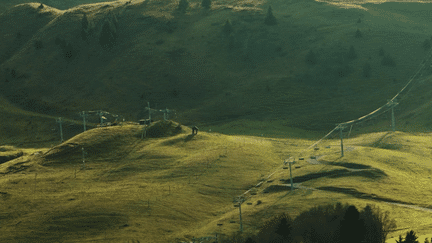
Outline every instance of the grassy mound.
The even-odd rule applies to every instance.
[[[155,138],[173,136],[178,134],[182,132],[183,129],[182,129],[181,125],[175,122],[169,120],[165,121],[161,120],[153,123],[147,128],[146,132],[146,136],[148,137]]]

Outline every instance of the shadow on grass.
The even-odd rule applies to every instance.
[[[272,193],[284,191],[291,191],[291,186],[289,185],[271,185],[262,191],[264,192],[262,193]],[[297,190],[298,189],[294,187],[293,190]]]
[[[316,179],[324,177],[333,178],[337,178],[355,176],[363,177],[371,179],[377,179],[382,178],[387,176],[387,174],[381,170],[373,168],[371,169],[337,169],[329,171],[324,172],[312,173],[306,175],[294,177],[293,179],[293,183],[300,183],[315,179]],[[290,183],[290,179],[286,179],[280,180],[284,183]]]
[[[322,165],[323,164],[334,166],[339,166],[351,169],[367,169],[371,168],[371,166],[354,163],[342,162],[329,162],[321,161]]]
[[[341,193],[353,196],[357,198],[373,200],[395,203],[399,203],[411,205],[412,204],[400,201],[382,197],[380,197],[374,194],[370,194],[364,193],[352,188],[335,187],[331,186],[326,186],[328,187],[318,187],[317,189],[321,190],[334,192]]]

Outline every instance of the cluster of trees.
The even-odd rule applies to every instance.
[[[396,228],[396,222],[389,217],[389,212],[383,212],[378,208],[369,204],[360,211],[353,205],[337,203],[333,205],[318,206],[302,213],[293,220],[288,214],[283,213],[273,217],[264,224],[256,235],[243,235],[239,233],[222,240],[223,243],[301,243],[326,243],[330,242],[335,243],[359,243],[363,242],[374,243],[384,243],[389,232]],[[412,241],[402,241],[408,243]]]

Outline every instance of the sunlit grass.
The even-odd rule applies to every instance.
[[[34,149],[45,153],[45,159],[39,155],[26,155],[13,161],[0,165],[0,171],[5,174],[0,178],[1,191],[7,193],[1,195],[6,211],[2,212],[3,227],[7,233],[3,235],[3,239],[35,239],[41,237],[49,241],[68,236],[71,242],[80,239],[114,242],[123,239],[136,239],[146,242],[164,242],[219,233],[229,234],[239,229],[238,208],[233,207],[233,199],[262,181],[262,185],[254,190],[258,195],[245,194],[247,199],[242,207],[245,232],[255,232],[261,223],[274,214],[285,211],[294,217],[301,212],[319,204],[334,203],[338,201],[352,203],[359,207],[372,203],[391,211],[391,216],[397,220],[399,230],[390,235],[395,236],[408,227],[427,234],[430,213],[388,204],[381,201],[357,198],[352,195],[329,191],[300,189],[292,191],[263,193],[264,188],[282,183],[279,179],[289,180],[289,170],[282,170],[282,161],[293,155],[297,161],[292,170],[294,177],[320,172],[330,172],[344,168],[347,163],[368,166],[376,174],[347,174],[322,177],[303,182],[303,186],[314,188],[329,186],[343,188],[351,188],[363,193],[429,208],[431,197],[428,192],[431,188],[429,175],[431,166],[428,162],[427,145],[431,138],[428,134],[414,135],[400,132],[367,134],[346,140],[346,148],[353,147],[341,159],[339,139],[325,140],[317,146],[321,149],[302,151],[314,142],[309,138],[270,138],[257,136],[231,135],[201,131],[193,137],[189,128],[183,126],[183,132],[172,137],[148,138],[141,140],[142,126],[134,125],[112,127],[93,129],[79,135],[52,149]],[[311,155],[320,156],[319,161],[330,164],[311,165],[306,161]],[[84,169],[81,147],[88,153]],[[57,233],[46,236],[44,232],[54,229]],[[306,160],[297,160],[300,151]],[[23,166],[29,166],[21,171],[16,171]],[[267,176],[275,171],[274,175],[267,180]],[[401,145],[397,147],[387,147],[393,144]],[[262,203],[257,205],[259,199]]]

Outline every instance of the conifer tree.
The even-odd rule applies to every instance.
[[[267,25],[277,25],[277,23],[276,19],[273,14],[272,11],[272,10],[271,6],[269,6],[265,20],[264,24],[265,23]]]
[[[417,239],[419,238],[415,235],[417,234],[412,230],[408,232],[407,232],[404,243],[419,243],[419,241]]]

